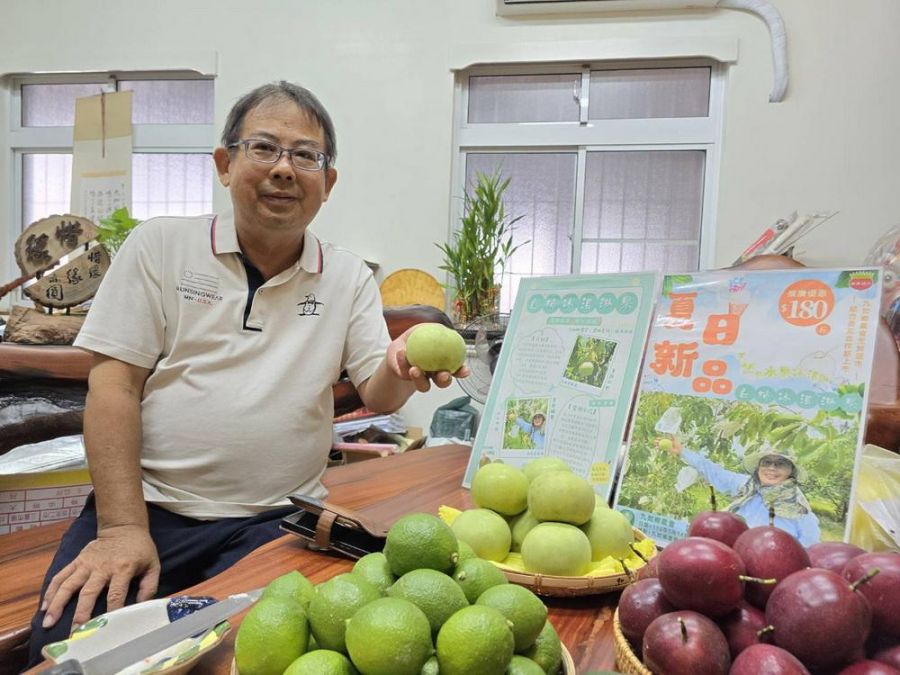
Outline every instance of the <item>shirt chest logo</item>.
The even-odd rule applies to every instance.
[[[324,305],[324,303],[317,300],[315,294],[310,293],[305,296],[305,300],[297,305],[300,309],[297,316],[320,316],[318,309],[320,305]]]
[[[182,273],[176,290],[182,300],[203,305],[216,305],[223,299],[219,292],[219,278],[214,275],[196,272],[185,268]]]

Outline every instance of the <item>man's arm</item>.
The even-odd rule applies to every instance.
[[[427,392],[430,388],[432,381],[438,388],[447,388],[452,382],[454,377],[465,377],[469,375],[468,367],[462,366],[455,374],[444,371],[433,373],[424,373],[418,368],[410,365],[406,358],[406,344],[408,337],[417,326],[413,326],[390,343],[385,357],[374,373],[357,387],[360,396],[368,409],[374,412],[391,412],[397,410],[407,401],[414,391]]]
[[[141,403],[143,388],[150,370],[95,353],[89,377],[89,387],[84,418],[85,445],[94,489],[98,520],[98,538],[86,546],[75,560],[60,571],[49,584],[42,606],[45,610],[44,627],[55,624],[64,607],[75,594],[79,595],[73,624],[78,625],[89,619],[97,599],[107,586],[107,610],[113,610],[123,606],[130,582],[135,577],[141,577],[137,601],[151,599],[157,590],[160,565],[156,549],[149,534],[147,512],[141,485],[140,455],[142,442]]]

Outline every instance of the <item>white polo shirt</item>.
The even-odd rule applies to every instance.
[[[372,375],[384,357],[389,340],[378,290],[369,268],[358,256],[320,241],[307,229],[301,258],[295,265],[264,283],[258,271],[242,258],[232,217],[203,216],[191,218],[155,218],[144,222],[128,236],[102,283],[74,345],[152,370],[146,383],[142,403],[143,441],[141,461],[145,499],[182,515],[200,519],[247,516],[288,503],[284,496],[295,491],[323,498],[326,492],[320,481],[332,441],[333,384],[345,368],[356,386]]]

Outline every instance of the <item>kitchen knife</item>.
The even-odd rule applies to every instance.
[[[213,628],[222,621],[255,603],[263,593],[263,587],[247,592],[233,595],[147,633],[81,662],[75,659],[70,659],[39,672],[39,675],[111,675],[184,639]]]

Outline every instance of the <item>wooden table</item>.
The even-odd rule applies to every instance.
[[[324,482],[330,490],[329,501],[362,512],[369,518],[391,523],[406,513],[417,511],[436,513],[441,504],[462,508],[473,507],[468,491],[460,486],[469,454],[469,446],[443,446],[332,468],[326,472]],[[306,549],[298,537],[287,535],[258,549],[221,574],[186,590],[187,594],[220,597],[262,586],[281,574],[297,569],[316,584],[352,568],[352,560]],[[614,664],[612,613],[619,594],[565,598],[543,598],[549,609],[549,617],[575,661],[577,672],[612,669]],[[222,645],[203,656],[192,673],[199,675],[226,674],[230,672],[236,628],[242,617],[242,613],[231,620],[235,627]]]

